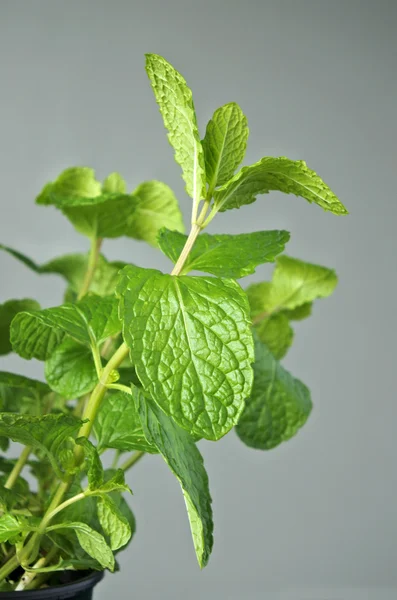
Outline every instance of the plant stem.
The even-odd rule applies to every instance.
[[[19,566],[19,561],[15,554],[13,557],[8,560],[6,564],[1,567],[0,572],[0,581],[2,581],[6,578]]]
[[[191,230],[187,239],[184,247],[172,271],[171,270],[171,275],[175,275],[175,276],[179,275],[193,246],[199,234],[201,229],[199,225],[195,223],[192,226]]]
[[[24,466],[31,452],[31,447],[26,446],[22,451],[18,459],[8,477],[4,487],[8,489],[12,489]]]
[[[113,370],[116,370],[128,354],[129,352],[128,346],[123,342],[104,368],[98,383],[94,389],[82,415],[83,420],[88,418],[88,421],[82,425],[78,435],[88,438],[91,432],[93,424],[102,400],[107,390],[108,380]],[[77,446],[75,452],[76,463],[78,466],[81,462],[84,450],[82,446]]]
[[[49,523],[55,515],[69,506],[85,498],[86,496],[84,492],[80,492],[80,493],[72,497],[60,504],[50,512],[47,512],[40,524],[38,533],[43,533]]]
[[[109,389],[113,389],[121,391],[130,395],[131,395],[131,388],[125,385],[121,384],[114,383],[112,384],[108,384],[107,387]]]
[[[102,238],[93,237],[91,241],[91,246],[89,255],[88,259],[87,268],[83,282],[77,298],[79,300],[87,293],[90,287],[95,271],[97,264],[101,246],[103,241]]]
[[[39,573],[31,571],[24,573],[14,591],[20,591],[24,590],[29,586]],[[47,554],[47,555],[42,557],[34,564],[33,569],[39,569],[46,566],[56,555],[59,551],[58,547],[53,547]]]
[[[132,467],[135,464],[145,455],[145,451],[138,451],[134,453],[119,467],[124,471],[125,471]]]

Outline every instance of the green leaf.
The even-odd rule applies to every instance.
[[[74,301],[82,286],[86,274],[88,262],[88,254],[76,253],[58,257],[42,265],[38,265],[28,257],[17,251],[0,244],[0,249],[4,250],[38,274],[57,274],[64,278],[69,284],[66,295]],[[108,262],[101,253],[98,257],[97,264],[93,278],[90,285],[89,291],[101,296],[110,295],[114,293],[119,271],[127,264],[121,261]],[[36,306],[29,306],[20,310],[36,309]],[[164,219],[164,226],[166,223],[166,219]]]
[[[213,278],[163,275],[160,271],[129,266],[122,271],[117,292],[120,297],[120,314],[123,321],[123,334],[138,376],[144,388],[164,411],[182,427],[197,435],[214,440],[218,439],[227,433],[238,420],[251,387],[252,381],[253,344],[249,316],[249,306],[245,295],[236,282]]]
[[[236,169],[242,161],[245,155],[246,148],[249,131],[247,124],[247,120],[240,107],[235,103],[229,103],[217,109],[212,118],[207,125],[205,137],[202,143],[204,151],[207,181],[211,190],[218,186],[226,183],[233,175]]]
[[[21,539],[23,533],[27,533],[32,530],[32,527],[30,526],[25,518],[6,513],[0,517],[0,543],[7,542],[14,544]]]
[[[160,56],[153,54],[146,54],[146,68],[165,126],[168,130],[168,138],[175,151],[175,159],[182,168],[187,193],[193,198],[196,204],[206,195],[206,182],[205,175],[204,154],[200,139],[192,95],[192,93],[181,74],[176,71],[173,66]]]
[[[92,495],[98,496],[115,491],[126,491],[131,493],[131,490],[125,482],[125,477],[122,469],[117,469],[111,477],[105,478],[103,469],[98,452],[94,445],[84,437],[81,437],[76,440],[76,443],[84,448],[86,463],[85,469],[87,470],[88,482],[88,488],[85,492],[87,496]]]
[[[180,229],[184,228],[177,201],[170,188],[161,182],[153,181],[146,182],[137,188],[136,193],[130,194],[125,193],[125,183],[119,174],[113,173],[104,182],[103,187],[95,179],[94,170],[83,167],[74,167],[63,172],[54,183],[47,184],[36,200],[38,204],[52,205],[61,210],[79,232],[91,238],[113,238],[124,236],[141,239],[155,245],[157,230],[164,226]]]
[[[136,399],[139,412],[146,436],[155,444],[170,468],[180,482],[186,503],[195,550],[200,567],[203,568],[208,562],[213,544],[213,527],[211,501],[208,482],[208,477],[203,464],[203,459],[193,440],[189,434],[179,427],[157,407],[155,403],[144,397],[140,391],[136,390]]]
[[[147,441],[143,432],[141,423],[132,396],[122,392],[107,393],[101,404],[99,411],[95,420],[93,430],[98,443],[98,450],[113,448],[125,452],[136,450],[152,453],[156,453],[158,449]]]
[[[55,531],[65,529],[72,529],[75,533],[81,546],[86,553],[100,563],[103,568],[107,568],[111,571],[114,571],[115,565],[114,557],[112,551],[106,542],[103,536],[82,522],[65,522],[48,527],[48,531]]]
[[[250,166],[244,167],[228,182],[214,192],[214,202],[219,212],[235,208],[239,208],[243,205],[255,202],[257,194],[263,194],[273,190],[302,197],[311,203],[315,203],[324,209],[338,215],[347,214],[347,210],[331,190],[315,172],[309,169],[304,161],[294,161],[284,157],[264,157],[258,162]]]
[[[0,305],[0,355],[5,355],[11,352],[12,348],[10,340],[10,326],[13,319],[17,313],[27,310],[39,310],[40,306],[36,301],[29,299],[24,299],[20,300],[10,300]]]
[[[290,325],[288,316],[284,313],[278,313],[262,320],[256,328],[257,335],[261,341],[265,343],[276,359],[280,359],[284,357],[292,343],[294,335],[293,329]]]
[[[183,217],[180,211],[177,199],[171,189],[164,183],[157,181],[149,181],[143,183],[137,187],[133,193],[135,205],[135,211],[130,223],[131,237],[148,242],[153,246],[157,246],[157,236],[160,229],[165,227],[182,232],[184,231]]]
[[[41,451],[48,459],[59,477],[63,476],[61,465],[61,458],[64,451],[70,447],[70,439],[73,438],[82,425],[82,421],[70,415],[58,414],[48,414],[40,417],[24,415],[18,415],[10,413],[0,413],[0,435],[7,437],[26,446],[31,446],[37,451]]]
[[[36,272],[39,273],[41,269],[40,265],[37,264],[31,259],[22,253],[14,249],[0,243],[0,249],[6,252],[27,266],[27,267]]]
[[[72,399],[80,397],[93,390],[98,381],[98,377],[93,359],[91,350],[69,338],[65,338],[61,344],[57,347],[45,364],[45,376],[47,381],[52,389],[67,399]]]
[[[48,385],[40,381],[36,380],[20,375],[7,372],[0,372],[0,410],[3,412],[19,412],[27,414],[38,414],[42,410],[46,397],[51,391]]]
[[[83,447],[85,455],[86,466],[85,468],[87,472],[88,482],[88,490],[93,491],[99,489],[103,483],[104,479],[104,472],[98,452],[94,445],[85,437],[81,437],[75,440],[77,444]]]
[[[92,348],[98,345],[110,336],[114,335],[120,331],[121,325],[118,316],[117,300],[112,296],[102,297],[91,295],[85,297],[76,304],[67,304],[57,307],[34,312],[28,311],[19,313],[14,319],[11,326],[11,340],[14,350],[21,356],[28,359],[35,358],[42,360],[48,359],[63,340],[66,334],[78,342]]]
[[[266,346],[256,339],[255,344],[254,384],[251,395],[246,402],[246,406],[236,428],[236,432],[242,441],[248,446],[262,450],[271,449],[294,436],[307,420],[312,407],[310,393],[307,387],[282,367]]]
[[[257,266],[266,262],[274,261],[276,255],[282,252],[290,237],[288,232],[275,230],[234,235],[220,234],[211,235],[204,233],[199,236],[185,263],[182,274],[185,274],[192,270],[203,271],[221,277],[239,278],[254,273]],[[164,229],[159,232],[158,240],[161,250],[175,263],[178,259],[186,242],[187,236],[177,232]]]
[[[119,173],[113,171],[104,181],[102,187],[102,191],[106,193],[111,193],[126,194],[126,182]]]
[[[97,500],[98,517],[101,525],[106,535],[109,539],[111,549],[115,551],[126,545],[129,541],[132,535],[132,532],[128,521],[116,504],[109,496],[102,496]]]
[[[66,294],[67,298],[75,301],[83,283],[87,269],[88,259],[88,254],[70,254],[56,258],[40,267],[40,273],[49,274],[58,274],[64,278],[69,284]],[[119,271],[127,264],[121,261],[108,262],[101,253],[98,257],[97,265],[89,288],[89,291],[100,296],[104,296],[113,294],[116,286]]]
[[[308,317],[312,314],[312,302],[308,302],[299,306],[294,309],[289,310],[287,309],[283,311],[286,316],[291,320],[299,321],[304,319]]]
[[[294,310],[307,304],[318,298],[323,298],[331,295],[335,288],[338,280],[334,270],[302,261],[284,255],[277,257],[271,284],[260,284],[253,288],[253,295],[249,287],[247,293],[251,302],[254,296],[255,312],[266,311],[270,314],[282,309]],[[308,306],[304,310],[308,310]]]

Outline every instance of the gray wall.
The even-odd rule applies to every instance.
[[[203,129],[214,108],[233,99],[241,104],[252,128],[246,163],[268,154],[302,158],[330,184],[352,213],[340,219],[296,198],[273,194],[246,208],[221,215],[211,227],[216,232],[246,232],[263,228],[285,228],[292,232],[289,254],[336,268],[341,280],[334,298],[317,303],[312,319],[297,326],[296,342],[285,365],[311,387],[315,408],[307,425],[295,439],[266,454],[249,450],[232,434],[218,444],[202,443],[214,500],[216,544],[210,565],[201,573],[196,565],[181,490],[159,457],[144,459],[129,475],[138,527],[134,543],[120,558],[122,573],[106,577],[97,598],[222,598],[395,599],[397,545],[395,439],[397,413],[395,393],[396,283],[396,207],[394,174],[396,170],[396,2],[389,1],[261,0],[147,0],[143,2],[78,0],[0,1],[0,66],[1,240],[41,261],[87,245],[56,210],[34,207],[32,199],[45,182],[69,165],[93,165],[100,177],[119,169],[131,187],[148,178],[162,179],[174,188],[188,217],[189,204],[144,71],[144,52],[162,53],[185,75],[193,90],[200,123]],[[62,287],[57,278],[40,279],[3,254],[0,258],[1,301],[11,297],[35,296],[46,306],[60,302]],[[168,261],[135,241],[124,239],[105,243],[108,256],[168,270]],[[12,357],[1,361],[1,369],[21,369],[28,374],[41,375],[41,365]],[[271,272],[261,267],[253,279],[262,279]]]

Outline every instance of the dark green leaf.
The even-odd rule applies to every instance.
[[[7,437],[26,446],[30,446],[39,451],[43,452],[48,459],[59,476],[62,477],[62,471],[60,465],[62,452],[70,445],[70,438],[73,438],[82,425],[82,421],[69,415],[59,414],[60,415],[48,414],[41,417],[16,415],[11,413],[0,413],[0,435]]]
[[[265,231],[235,235],[218,234],[212,235],[203,233],[199,236],[180,274],[185,274],[193,270],[203,271],[221,277],[240,278],[255,272],[257,266],[266,262],[272,262],[279,253],[283,252],[285,245],[290,237],[287,231]],[[159,234],[158,242],[161,249],[174,263],[178,260],[186,241],[187,237],[181,233],[162,229]]]
[[[28,378],[21,375],[5,372],[0,372],[0,408],[2,412],[16,412],[35,415],[40,414],[45,406],[47,396],[51,391],[48,385],[40,381]]]
[[[80,343],[90,347],[98,345],[110,336],[114,335],[120,331],[121,325],[118,316],[117,300],[113,297],[101,297],[93,295],[89,295],[76,304],[66,304],[58,307],[32,312],[22,312],[15,317],[11,326],[11,340],[14,350],[24,358],[36,358],[40,360],[48,359],[67,335]]]
[[[255,329],[260,340],[265,343],[276,359],[280,359],[284,357],[292,343],[294,335],[293,329],[290,325],[288,317],[285,313],[281,312],[273,315],[262,320]]]
[[[104,476],[104,472],[98,452],[94,445],[85,437],[81,437],[76,440],[77,444],[83,447],[85,455],[86,465],[85,470],[87,471],[88,483],[88,488],[90,491],[97,490],[103,484]]]
[[[65,338],[61,344],[57,347],[45,364],[45,377],[52,389],[68,399],[78,398],[93,390],[98,381],[98,377],[93,359],[91,350],[69,338]]]
[[[0,305],[0,355],[5,355],[11,352],[12,348],[10,340],[10,326],[12,321],[16,314],[22,311],[31,310],[31,311],[40,309],[40,305],[36,301],[28,299],[24,299],[20,300],[10,300]]]
[[[120,312],[123,322],[123,336],[130,349],[131,359],[144,388],[167,414],[173,417],[178,424],[192,433],[210,439],[218,439],[227,433],[238,420],[244,405],[244,401],[250,392],[252,381],[253,344],[249,316],[249,306],[245,295],[235,281],[212,278],[165,275],[158,271],[127,266],[122,272],[117,292],[120,296]]]
[[[251,395],[246,402],[246,406],[238,424],[236,430],[239,437],[248,446],[259,449],[270,449],[289,439],[296,434],[306,421],[310,413],[312,405],[309,391],[307,387],[283,368],[265,345],[256,339],[255,344],[254,384]]]
[[[195,550],[200,567],[206,566],[212,549],[213,541],[213,527],[211,501],[207,474],[205,470],[202,457],[193,440],[189,434],[179,427],[157,407],[157,405],[137,390],[136,397],[138,408],[145,434],[155,444],[172,471],[179,481],[183,491],[190,523]]]
[[[214,192],[214,202],[220,212],[254,202],[257,195],[267,193],[273,190],[302,197],[310,203],[314,202],[325,210],[338,215],[347,214],[347,210],[331,190],[315,172],[309,169],[304,161],[294,161],[284,157],[264,157],[258,162],[250,166],[244,167],[228,182]]]
[[[146,439],[143,432],[141,423],[132,396],[123,392],[107,393],[102,403],[94,423],[94,433],[98,441],[98,450],[109,448],[113,448],[125,452],[136,450],[152,453],[157,453],[156,447],[149,443]]]

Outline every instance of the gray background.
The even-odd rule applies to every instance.
[[[40,261],[74,250],[86,250],[87,244],[55,210],[35,207],[32,200],[45,182],[70,165],[92,165],[101,178],[114,169],[122,172],[131,187],[148,178],[162,179],[175,189],[187,217],[190,206],[144,71],[144,52],[161,53],[184,74],[193,90],[201,130],[217,106],[232,100],[239,102],[248,116],[251,132],[246,164],[268,154],[302,158],[328,182],[352,213],[340,219],[296,198],[272,194],[252,205],[220,216],[212,226],[212,232],[245,232],[267,228],[284,228],[292,232],[289,254],[336,268],[341,282],[333,298],[317,303],[312,319],[297,326],[295,345],[285,361],[288,368],[311,387],[315,408],[307,425],[295,439],[266,454],[247,449],[232,433],[218,444],[202,443],[214,501],[216,536],[212,562],[202,573],[196,564],[180,487],[159,457],[146,458],[129,473],[139,531],[129,549],[120,558],[122,573],[106,577],[95,598],[210,598],[395,599],[397,545],[395,439],[397,413],[395,396],[396,200],[396,45],[397,5],[392,1],[298,1],[235,0],[55,1],[0,1],[0,64],[1,240]],[[5,255],[0,256],[1,299],[34,296],[46,307],[60,302],[63,287],[56,277],[39,278]],[[168,270],[170,263],[157,252],[129,239],[105,243],[106,255]],[[1,367],[41,376],[41,365],[14,357],[1,360]],[[261,267],[253,279],[267,278],[271,270]]]

